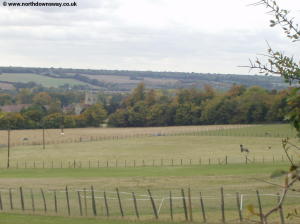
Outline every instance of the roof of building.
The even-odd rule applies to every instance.
[[[6,112],[20,112],[22,109],[27,108],[32,105],[30,104],[17,104],[13,105],[8,105],[2,106],[0,107],[1,111]]]

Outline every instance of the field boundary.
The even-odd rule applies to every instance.
[[[266,209],[273,207],[280,196],[278,193],[262,193],[258,191],[256,193],[245,193],[227,194],[222,186],[214,195],[206,195],[199,191],[188,189],[180,189],[171,191],[166,195],[159,195],[149,189],[144,193],[121,191],[117,188],[113,191],[99,190],[93,188],[95,187],[77,189],[66,186],[65,189],[29,189],[21,187],[0,189],[0,212],[9,212],[31,214],[56,215],[80,217],[84,216],[89,217],[118,217],[134,219],[147,219],[179,221],[194,221],[209,222],[218,220],[222,223],[233,221],[241,222],[249,220],[259,223],[259,216],[254,215],[250,216],[246,205],[250,203],[255,207],[262,207]],[[287,195],[288,205],[295,205],[300,196],[297,192]],[[278,214],[272,219],[284,220],[283,208],[280,208]],[[263,200],[268,201],[266,205]]]
[[[164,159],[128,160],[59,160],[11,160],[8,168],[25,169],[56,168],[54,169],[61,168],[61,169],[68,168],[131,168],[154,167],[177,167],[207,165],[223,165],[225,166],[231,164],[262,164],[269,163],[288,162],[287,158],[282,154],[281,157],[260,157],[240,156],[239,161],[235,158],[231,160],[229,156],[226,156],[222,158],[206,158],[205,160],[200,158],[198,159]],[[7,163],[3,162],[0,165],[0,169],[7,168]],[[294,160],[293,155],[290,159]]]

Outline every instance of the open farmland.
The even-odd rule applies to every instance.
[[[46,143],[49,143],[44,151],[42,145],[42,130],[37,130],[11,131],[11,161],[13,166],[24,167],[24,163],[27,162],[28,167],[33,167],[33,161],[37,167],[41,167],[41,161],[45,163],[44,167],[50,167],[50,163],[57,168],[70,166],[70,162],[77,161],[76,167],[87,167],[89,162],[90,167],[108,167],[159,166],[207,164],[224,163],[225,157],[228,163],[244,163],[246,155],[240,152],[240,143],[249,148],[250,152],[247,156],[251,161],[264,162],[275,160],[282,160],[283,152],[281,145],[281,139],[289,128],[287,125],[249,127],[245,126],[203,126],[154,128],[105,128],[73,129],[66,129],[64,136],[60,135],[60,130],[46,130],[45,137]],[[7,142],[7,131],[2,131],[1,135],[0,166],[5,166],[7,149],[5,145]],[[268,130],[270,136],[265,137],[265,131],[261,132],[262,136],[252,136],[253,130],[262,128]],[[25,136],[28,140],[21,142]],[[274,137],[271,137],[274,130]],[[233,128],[238,128],[238,132]]]
[[[199,133],[204,133],[208,131],[229,129],[238,128],[248,127],[250,125],[210,125],[206,126],[184,126],[162,127],[133,128],[87,128],[65,129],[64,130],[65,135],[61,135],[61,129],[45,129],[45,137],[46,144],[52,144],[78,142],[82,142],[100,140],[116,138],[132,138],[150,136],[157,135],[179,135]],[[31,145],[42,144],[43,139],[43,135],[42,130],[34,129],[36,130],[15,130],[11,131],[11,145]],[[7,131],[3,130],[0,130],[0,144],[4,145],[7,144]]]
[[[181,187],[187,195],[187,188],[191,189],[194,218],[198,223],[202,219],[199,206],[199,190],[203,195],[206,208],[206,213],[209,223],[219,222],[221,218],[220,205],[220,187],[224,188],[225,209],[226,219],[233,223],[238,222],[235,193],[239,192],[243,197],[243,204],[242,213],[245,218],[258,219],[247,211],[246,207],[249,203],[257,207],[256,189],[260,189],[264,209],[268,209],[275,203],[278,186],[283,183],[282,178],[271,179],[269,174],[278,169],[288,170],[288,164],[283,156],[281,141],[283,137],[291,137],[296,144],[295,134],[288,125],[251,125],[239,126],[205,126],[150,128],[133,128],[65,129],[65,135],[61,136],[59,130],[46,130],[46,139],[54,141],[43,150],[41,145],[31,145],[27,142],[20,146],[16,142],[21,138],[28,137],[30,143],[30,138],[38,137],[31,143],[40,141],[42,130],[28,130],[12,131],[11,135],[14,145],[11,149],[11,169],[0,169],[0,186],[4,210],[9,213],[18,213],[23,212],[20,202],[20,185],[24,194],[25,214],[45,214],[41,189],[45,195],[48,215],[56,215],[53,196],[55,190],[58,203],[58,215],[68,216],[65,187],[68,186],[71,216],[77,217],[81,214],[78,205],[77,191],[83,197],[84,188],[87,190],[87,217],[93,220],[91,186],[95,189],[96,204],[98,217],[107,216],[103,194],[105,190],[110,214],[112,218],[111,223],[119,223],[114,219],[120,217],[115,188],[119,188],[126,216],[125,220],[136,220],[131,193],[135,192],[141,218],[146,223],[152,223],[153,213],[149,198],[144,198],[150,188],[158,208],[160,223],[167,223],[170,219],[169,203],[168,199],[170,190],[173,194],[174,218],[177,222],[185,220],[182,204]],[[0,164],[3,168],[6,164],[7,149],[3,146],[0,150]],[[298,193],[294,193],[288,197],[286,208],[297,203]],[[240,153],[239,144],[243,144],[251,151],[247,156],[250,160],[245,163],[245,154]],[[8,223],[18,223],[18,215],[11,214],[6,216]],[[35,200],[36,211],[32,212],[30,193],[32,189]],[[81,138],[81,142],[61,141],[58,138],[75,139]],[[14,209],[10,209],[9,194],[11,188]],[[2,131],[1,136],[3,145],[7,137],[6,131]],[[56,218],[55,223],[60,223],[62,218]],[[95,219],[100,223],[107,223],[101,219]],[[271,219],[278,220],[277,214]],[[227,165],[223,162],[227,155]],[[36,216],[37,221],[43,217]],[[64,169],[59,168],[62,162]],[[77,162],[74,169],[73,161]],[[96,168],[100,161],[100,168]],[[19,168],[15,168],[17,161]],[[27,169],[20,169],[26,165]],[[96,139],[101,136],[106,138]],[[92,135],[94,139],[88,138]]]
[[[54,78],[40,75],[36,74],[18,73],[5,73],[0,75],[0,81],[15,82],[20,82],[24,83],[33,82],[40,84],[46,87],[57,87],[61,86],[65,84],[68,84],[72,86],[75,85],[86,85],[86,83],[78,81],[79,80],[72,79]]]

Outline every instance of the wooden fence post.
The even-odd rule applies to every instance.
[[[80,216],[83,216],[82,207],[81,199],[80,192],[81,191],[77,191],[78,199],[79,206]]]
[[[189,187],[188,189],[188,195],[189,205],[189,209],[190,221],[193,221],[193,215],[192,206],[191,191]]]
[[[105,206],[106,210],[106,216],[109,217],[109,210],[108,203],[106,195],[106,194],[105,190],[103,193]]]
[[[135,194],[133,191],[132,194],[134,205],[136,215],[139,220],[139,213],[136,199]]]
[[[35,208],[34,195],[32,189],[30,189],[31,200],[32,210],[34,212],[35,212]]]
[[[69,195],[68,189],[67,185],[65,189],[66,195],[67,209],[69,217],[71,214],[70,208]]]
[[[3,205],[2,201],[1,190],[0,193],[0,208],[1,212],[3,209]]]
[[[203,222],[206,223],[206,215],[205,211],[204,202],[202,197],[202,193],[200,191],[200,203],[203,220]]]
[[[23,191],[22,187],[19,188],[20,192],[20,199],[22,211],[26,210],[25,209],[24,200]]]
[[[184,191],[185,190],[181,189],[181,193],[182,197],[183,205],[185,217],[185,220],[188,221],[188,218],[187,209],[185,197]]]
[[[224,194],[223,187],[221,187],[221,204],[222,218],[222,222],[225,223],[225,213],[224,198]]]
[[[257,197],[258,201],[259,211],[260,219],[262,224],[264,223],[264,219],[263,214],[261,202],[260,195],[258,190],[256,190]]]
[[[243,220],[241,208],[240,201],[240,195],[237,191],[236,196],[237,208],[240,222],[244,221]]]
[[[151,193],[150,189],[148,189],[148,192],[151,202],[154,214],[156,219],[158,219],[158,215],[155,203]]]
[[[9,188],[9,193],[10,205],[10,209],[13,210],[14,209],[13,205],[12,194],[12,190],[13,189]]]
[[[43,197],[44,209],[45,214],[47,212],[47,208],[45,196],[42,188],[41,187],[40,191],[41,189],[42,199]]]
[[[92,201],[92,205],[93,215],[96,216],[97,216],[97,212],[95,198],[94,189],[92,185],[91,187]]]
[[[54,190],[53,194],[54,192],[54,210],[56,214],[58,212],[57,199],[56,190]]]
[[[170,191],[169,199],[170,209],[170,215],[172,222],[173,220],[173,209],[172,196],[172,192]]]
[[[122,217],[124,217],[124,214],[122,206],[121,199],[118,188],[116,188],[116,189],[118,200],[120,212]]]
[[[85,212],[86,217],[87,215],[87,199],[86,188],[83,189],[84,193],[84,200]]]

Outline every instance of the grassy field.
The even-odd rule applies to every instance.
[[[227,220],[237,220],[235,192],[239,192],[244,195],[243,213],[245,217],[252,217],[246,209],[246,205],[251,204],[257,205],[255,190],[260,188],[264,210],[275,204],[276,197],[269,196],[277,192],[279,188],[264,181],[271,181],[276,184],[283,184],[283,179],[269,179],[270,173],[277,169],[287,169],[288,165],[284,163],[276,164],[259,164],[243,165],[237,164],[224,166],[218,165],[193,166],[189,167],[158,168],[96,169],[36,169],[14,170],[1,170],[0,177],[0,186],[4,210],[10,212],[8,188],[11,188],[14,207],[14,212],[21,212],[19,186],[23,186],[26,213],[30,214],[31,202],[29,189],[33,190],[35,201],[36,210],[33,214],[44,214],[40,187],[44,190],[48,210],[46,214],[55,215],[53,205],[53,193],[55,189],[57,196],[59,214],[67,215],[65,193],[64,188],[68,185],[72,216],[79,216],[78,204],[76,192],[80,191],[82,196],[83,189],[88,189],[87,206],[87,216],[92,216],[90,186],[93,185],[95,190],[96,204],[99,216],[105,216],[105,211],[103,197],[103,190],[107,193],[111,216],[120,217],[116,197],[115,188],[118,187],[123,201],[123,207],[127,218],[134,219],[134,212],[130,194],[134,191],[138,200],[139,210],[142,219],[148,220],[153,218],[150,201],[146,200],[147,189],[151,189],[155,201],[158,207],[162,203],[160,207],[160,219],[169,220],[168,194],[171,189],[173,197],[174,214],[177,220],[184,221],[180,188],[191,188],[193,212],[195,220],[201,220],[199,209],[199,191],[201,191],[204,199],[208,219],[213,223],[217,222],[220,218],[220,186],[224,187]],[[288,199],[287,207],[296,204],[298,199],[291,195]]]
[[[157,224],[184,223],[182,222],[168,222],[146,221],[140,221],[119,219],[87,218],[73,218],[65,217],[45,216],[31,215],[9,214],[1,214],[0,212],[0,216],[1,224],[29,224],[27,223],[36,224],[42,224],[40,223],[47,224],[93,224],[127,224],[131,223],[146,224]]]
[[[284,138],[288,137],[291,138],[295,138],[296,136],[296,132],[294,128],[291,125],[287,124],[270,124],[266,125],[254,125],[246,127],[244,127],[240,129],[227,129],[209,130],[202,133],[203,135],[216,136],[234,136],[261,137],[275,137]]]
[[[184,126],[162,127],[133,128],[84,128],[68,129],[64,129],[65,135],[61,135],[61,129],[45,129],[45,140],[47,144],[52,144],[73,142],[77,142],[82,141],[82,142],[99,140],[117,138],[132,138],[149,136],[158,135],[181,135],[203,133],[207,131],[214,130],[219,130],[248,127],[250,125],[209,125],[205,126]],[[38,129],[33,130],[15,130],[11,131],[11,145],[31,145],[42,144],[42,130]],[[0,130],[0,145],[3,145],[7,144],[7,131],[3,130]],[[26,141],[22,140],[27,137]]]
[[[18,160],[20,166],[25,160],[30,168],[33,161],[39,162],[44,161],[48,164],[53,160],[55,164],[75,160],[87,165],[90,160],[94,165],[99,160],[103,166],[109,160],[109,168],[63,168],[54,168],[0,169],[0,190],[6,212],[21,212],[19,187],[23,186],[25,204],[25,208],[31,208],[30,189],[32,189],[38,209],[34,214],[44,214],[40,189],[44,190],[48,206],[47,215],[55,215],[53,208],[53,190],[57,192],[59,208],[63,215],[67,215],[64,190],[67,185],[70,192],[72,216],[78,216],[79,212],[77,197],[77,192],[94,186],[99,216],[105,216],[105,211],[103,197],[103,191],[107,192],[111,216],[120,217],[117,204],[115,188],[119,187],[128,219],[135,219],[134,211],[130,192],[135,192],[137,197],[141,215],[146,221],[141,223],[152,223],[153,216],[149,199],[145,200],[147,189],[151,190],[157,204],[160,208],[160,220],[169,220],[168,195],[171,190],[174,197],[174,213],[178,221],[184,221],[180,189],[191,189],[193,208],[196,220],[201,220],[199,209],[199,191],[204,195],[208,219],[217,224],[220,220],[220,187],[224,187],[225,197],[226,218],[233,224],[237,219],[235,192],[243,194],[243,215],[252,218],[245,208],[248,203],[257,206],[256,189],[259,189],[262,195],[263,206],[265,210],[273,206],[276,201],[275,195],[283,182],[282,178],[271,179],[270,174],[274,171],[280,169],[287,170],[289,166],[286,161],[280,161],[283,154],[281,146],[281,137],[294,135],[287,125],[263,125],[259,126],[248,126],[225,130],[226,126],[192,127],[178,128],[139,128],[117,129],[107,128],[95,129],[67,130],[63,138],[70,136],[118,136],[118,138],[97,141],[75,142],[71,143],[47,145],[44,151],[40,145],[33,145],[16,146],[11,148],[11,154],[12,164]],[[121,220],[92,219],[79,218],[72,222],[73,218],[53,217],[25,216],[30,220],[38,222],[44,219],[50,223],[70,222],[75,223],[79,220],[87,223],[95,221],[101,223],[117,223]],[[22,216],[11,214],[1,214],[7,222],[12,224],[20,222]],[[252,160],[245,164],[245,155],[240,153],[239,144],[243,144],[251,150],[248,156]],[[286,208],[297,205],[299,196],[294,193],[288,198]],[[26,135],[34,136],[36,129],[26,131],[12,131],[20,137]],[[5,165],[7,152],[5,147],[0,149],[0,165]],[[12,197],[14,201],[14,210],[9,209],[8,188],[12,188]],[[91,195],[88,191],[88,216],[92,216],[91,209]],[[120,139],[121,135],[140,134],[140,136]],[[228,159],[228,164],[215,164],[219,161],[223,162],[226,155]],[[51,138],[51,134],[59,131],[51,129],[46,137]],[[137,167],[133,168],[132,164],[135,159]],[[169,161],[174,160],[174,167]],[[30,209],[25,214],[32,214]],[[291,139],[297,144],[299,140]],[[181,158],[185,163],[180,165]],[[127,167],[123,168],[126,159]],[[160,164],[162,158],[165,165]],[[142,166],[143,159],[146,166]],[[207,165],[210,158],[211,164]],[[278,219],[278,215],[272,218]]]
[[[34,82],[38,84],[40,84],[46,87],[57,87],[65,84],[74,85],[86,85],[86,83],[75,80],[69,79],[58,79],[44,76],[35,74],[15,73],[8,73],[10,74],[5,73],[0,75],[0,81],[16,82],[21,82],[25,83],[30,82]]]
[[[154,166],[161,166],[161,164],[171,166],[172,160],[175,166],[181,165],[181,158],[184,165],[191,164],[208,164],[209,162],[213,164],[220,162],[224,163],[226,155],[229,163],[245,163],[245,154],[240,152],[240,144],[245,145],[250,151],[248,158],[257,162],[277,160],[281,160],[283,155],[280,138],[244,137],[220,136],[160,136],[158,137],[143,137],[137,138],[88,142],[47,145],[44,151],[41,145],[31,146],[20,146],[11,148],[11,163],[15,168],[18,160],[19,167],[24,167],[25,160],[28,167],[33,167],[34,160],[37,167],[41,167],[42,160],[45,162],[45,166],[50,168],[53,160],[54,167],[59,168],[62,162],[64,168],[73,164],[73,160],[80,161],[80,167],[88,167],[89,160],[92,167],[97,167],[98,161],[101,167],[106,166],[108,161],[109,167],[125,167],[125,160],[128,167],[132,167],[135,161],[136,166],[143,166],[143,161],[146,166],[153,166],[154,159]],[[4,168],[7,158],[7,149],[4,147],[0,149],[0,166]],[[78,161],[76,166],[78,168]]]

